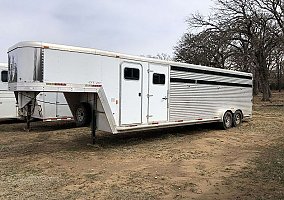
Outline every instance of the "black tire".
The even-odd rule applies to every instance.
[[[237,111],[234,113],[233,120],[233,126],[236,127],[240,126],[242,122],[242,117],[243,119],[242,112],[241,111]]]
[[[231,128],[233,125],[233,116],[231,112],[229,111],[225,112],[225,113],[223,117],[223,122],[221,123],[221,127],[225,130]]]
[[[91,106],[87,103],[82,103],[78,105],[75,112],[75,120],[78,127],[88,126],[90,124],[91,120]]]

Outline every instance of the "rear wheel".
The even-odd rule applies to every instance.
[[[223,117],[223,121],[221,125],[222,125],[222,128],[226,130],[227,129],[231,128],[233,124],[233,116],[231,112],[229,111],[225,112],[225,113]]]
[[[82,103],[80,104],[79,104],[76,110],[75,115],[75,119],[77,126],[81,127],[84,126],[88,126],[90,124],[91,120],[91,106],[87,103]]]
[[[236,111],[234,114],[233,119],[233,123],[234,127],[236,127],[240,126],[240,125],[242,122],[242,115],[241,111]]]

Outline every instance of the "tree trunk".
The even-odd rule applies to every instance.
[[[269,71],[265,63],[265,62],[261,64],[262,66],[260,68],[260,78],[262,90],[263,94],[262,101],[270,101],[271,95],[271,93],[269,81]]]
[[[254,80],[253,83],[253,95],[256,96],[259,94],[259,81],[258,80]]]
[[[277,68],[277,79],[278,89],[280,93],[281,91],[281,86],[282,88],[281,79],[282,78],[281,74],[282,76],[281,71],[281,65],[278,61]]]
[[[259,94],[259,74],[256,68],[254,71],[253,86],[253,95],[255,96]]]
[[[266,60],[268,56],[267,55],[264,51],[263,45],[259,45],[259,47],[255,53],[256,63],[256,71],[259,72],[259,78],[263,95],[262,100],[263,101],[270,101],[271,95],[270,85],[269,80],[269,75],[270,75],[268,66],[267,65],[267,60]]]

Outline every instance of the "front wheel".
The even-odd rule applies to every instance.
[[[90,124],[91,120],[91,106],[87,103],[82,103],[78,105],[76,109],[75,115],[75,119],[77,126],[81,127],[84,126],[88,126]]]
[[[223,120],[221,124],[222,128],[226,130],[227,129],[231,128],[233,124],[233,116],[231,112],[227,111],[227,113],[226,111],[223,117]]]

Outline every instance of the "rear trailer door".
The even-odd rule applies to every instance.
[[[149,114],[148,115],[148,121],[149,123],[154,122],[164,121],[168,121],[168,87],[169,71],[168,66],[163,65],[151,64],[150,63],[148,72],[149,78],[148,109]]]

